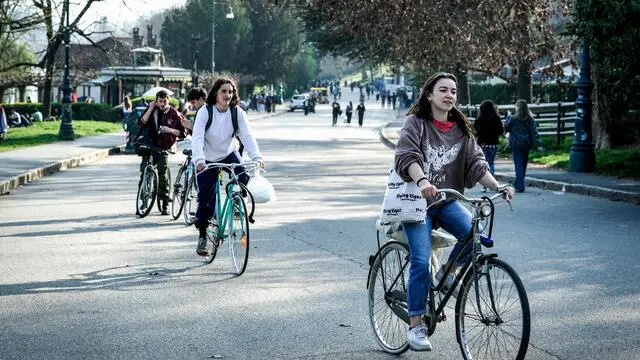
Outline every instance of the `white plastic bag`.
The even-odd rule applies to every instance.
[[[265,178],[262,175],[258,174],[250,180],[247,186],[249,190],[253,196],[255,203],[265,203],[276,200],[276,196],[275,191],[271,183]]]
[[[415,182],[405,182],[392,168],[390,171],[381,211],[380,216],[381,223],[385,225],[396,222],[425,222],[427,203]]]

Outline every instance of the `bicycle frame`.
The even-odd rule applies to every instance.
[[[208,166],[217,167],[216,172],[217,170],[215,185],[211,197],[215,196],[215,214],[218,221],[218,233],[216,235],[218,239],[224,240],[224,236],[226,229],[228,223],[231,228],[231,232],[235,231],[232,219],[233,215],[233,195],[236,191],[235,188],[236,186],[240,187],[240,183],[238,177],[233,170],[234,167],[239,166],[256,165],[253,162],[248,164],[225,164],[213,163],[206,165]],[[223,167],[229,168],[230,181],[226,186],[226,197],[223,205],[221,197],[222,197],[221,184],[224,177]],[[240,213],[250,218],[251,218],[250,214]],[[247,209],[243,209],[240,211],[244,211]],[[253,222],[252,218],[249,222]]]
[[[464,252],[460,251],[445,269],[440,282],[435,286],[430,286],[429,307],[429,312],[425,315],[430,318],[429,328],[433,328],[438,320],[444,318],[444,309],[449,300],[456,290],[458,285],[466,276],[469,271],[473,271],[474,278],[477,278],[477,274],[478,264],[483,264],[486,258],[498,257],[496,253],[484,254],[482,250],[479,227],[480,221],[486,218],[489,221],[487,234],[490,239],[493,230],[494,206],[492,198],[484,196],[477,201],[467,201],[471,204],[474,214],[472,214],[472,230],[462,243],[462,250],[473,242],[473,255],[468,263],[463,266],[456,276],[454,281],[450,288],[441,299],[437,308],[435,306],[435,298],[434,294],[440,291],[445,281]],[[406,292],[401,297],[392,292],[384,295],[392,311],[400,318],[408,324],[410,323],[406,307],[397,306],[397,300],[406,302]],[[386,277],[384,274],[385,269],[381,267],[383,286],[386,289],[393,289],[400,280],[404,282],[403,274],[406,268],[410,263],[408,256],[404,262],[400,270],[388,287],[385,281]],[[484,316],[480,302],[477,280],[473,282],[476,289],[476,303],[482,317]],[[492,287],[489,285],[489,294],[491,301],[492,311],[497,315]],[[490,210],[488,215],[481,214],[481,209],[484,205],[488,205]],[[377,254],[370,258],[370,267],[381,250],[380,242],[378,237],[378,245],[379,249]]]

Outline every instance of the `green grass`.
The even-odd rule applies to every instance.
[[[3,142],[0,142],[0,152],[10,151],[16,149],[29,147],[57,142],[60,125],[59,121],[55,122],[44,122],[36,123],[31,127],[10,128],[8,132],[7,137]],[[73,120],[73,128],[76,138],[87,136],[123,131],[120,123],[113,123],[101,121],[77,120]]]
[[[603,175],[624,178],[629,178],[640,179],[640,146],[604,150],[595,150],[596,162],[596,173]],[[569,166],[570,149],[573,139],[570,137],[565,138],[563,143],[557,146],[555,138],[548,137],[544,137],[543,140],[545,151],[539,152],[533,150],[530,154],[530,162],[560,169],[567,170]],[[510,152],[501,147],[500,156],[507,157],[511,156]]]

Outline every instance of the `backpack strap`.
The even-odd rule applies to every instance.
[[[239,137],[238,116],[238,111],[236,106],[231,106],[233,107],[230,107],[232,122],[233,128],[233,137],[234,137],[238,140],[239,146],[239,153],[242,157],[244,146],[242,142]]]
[[[208,112],[208,119],[205,128],[205,132],[209,129],[212,124],[213,116],[213,106],[212,106],[208,104],[207,103],[206,108]]]
[[[238,137],[239,130],[238,129],[237,109],[235,106],[231,106],[230,108],[232,121],[233,129],[233,135],[234,137]]]

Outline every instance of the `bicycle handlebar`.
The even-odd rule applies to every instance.
[[[140,144],[139,148],[144,149],[148,149],[152,151],[153,152],[166,152],[171,154],[175,154],[175,152],[170,150],[171,149],[162,149],[155,146],[141,145]]]
[[[250,162],[236,163],[206,163],[204,166],[203,170],[197,173],[199,174],[210,169],[215,167],[220,168],[226,168],[230,170],[232,170],[236,168],[237,167],[249,167],[251,168],[246,171],[251,170],[253,170],[260,165],[258,161],[248,161]]]
[[[488,197],[477,198],[470,198],[465,196],[456,190],[454,189],[438,189],[438,193],[440,194],[440,199],[431,204],[427,206],[427,210],[437,204],[447,199],[447,195],[452,196],[464,202],[475,204],[483,202],[487,200],[487,198],[492,201],[502,196],[509,187],[507,184],[498,186],[496,193]]]

